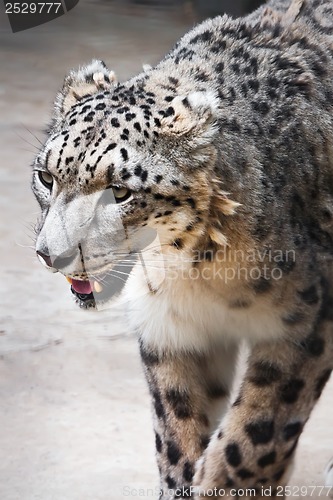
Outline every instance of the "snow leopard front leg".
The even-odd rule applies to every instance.
[[[323,319],[316,321],[305,335],[297,339],[290,337],[281,341],[260,343],[253,348],[248,361],[248,368],[237,398],[212,438],[204,454],[198,462],[194,482],[198,489],[196,498],[212,497],[206,493],[213,489],[225,491],[223,495],[215,495],[214,498],[235,498],[235,492],[242,491],[242,498],[247,489],[249,497],[262,498],[269,496],[273,498],[284,498],[284,490],[293,456],[300,435],[313,407],[330,375],[333,365],[333,324],[331,320]],[[293,329],[300,328],[301,317],[288,317]],[[332,316],[331,309],[328,314]],[[266,494],[262,495],[264,489]]]
[[[227,406],[236,363],[237,349],[236,345],[217,347],[213,352],[202,354],[191,353],[159,354],[141,341],[140,350],[145,372],[153,402],[155,438],[156,442],[157,459],[160,476],[161,500],[172,500],[176,498],[193,498],[191,487],[196,463],[208,444],[211,434],[217,426]]]

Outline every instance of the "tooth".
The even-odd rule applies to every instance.
[[[71,285],[72,283],[72,279],[68,277],[66,277],[66,279]]]
[[[103,287],[98,281],[94,281],[93,285],[94,287],[95,292],[98,293],[102,292],[103,288]]]

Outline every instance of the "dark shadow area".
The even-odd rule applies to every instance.
[[[125,10],[126,8],[129,14],[136,12],[142,7],[161,10],[161,9],[170,10],[178,10],[182,16],[187,16],[197,21],[210,17],[226,13],[235,17],[244,15],[253,11],[266,2],[262,0],[101,0],[106,4],[111,4],[116,7],[120,7]]]

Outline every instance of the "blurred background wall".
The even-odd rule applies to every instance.
[[[262,4],[265,3],[264,0],[104,0],[105,2],[121,4],[129,9],[134,6],[149,6],[152,8],[177,8],[181,7],[184,11],[198,20],[223,13],[227,13],[234,16],[240,16],[252,11]]]

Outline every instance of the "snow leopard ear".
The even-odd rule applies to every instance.
[[[62,119],[71,108],[74,105],[84,97],[95,93],[99,91],[110,87],[117,82],[114,72],[110,72],[103,61],[93,60],[90,64],[77,70],[72,70],[67,76],[64,81],[63,87],[56,97],[54,118],[56,122]]]
[[[161,121],[161,130],[164,135],[177,137],[185,136],[197,143],[197,146],[204,146],[210,142],[217,130],[216,122],[218,114],[219,103],[215,94],[210,91],[198,91],[185,96],[178,96],[170,102],[170,106],[164,111],[164,115]]]

